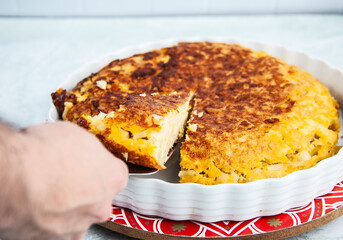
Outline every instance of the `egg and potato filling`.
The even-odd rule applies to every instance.
[[[181,139],[184,134],[185,125],[187,120],[190,108],[191,107],[190,102],[192,95],[191,94],[187,100],[176,109],[171,110],[163,115],[151,114],[153,115],[148,116],[149,120],[154,123],[154,126],[147,128],[124,121],[121,120],[120,112],[111,112],[107,114],[101,112],[97,115],[93,116],[81,116],[87,121],[88,129],[92,133],[105,139],[106,144],[117,145],[120,150],[119,152],[126,162],[130,159],[130,163],[141,164],[144,160],[144,166],[152,168],[161,169],[165,168],[164,165],[168,158],[168,153],[178,139]]]

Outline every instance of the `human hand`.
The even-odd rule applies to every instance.
[[[14,199],[8,199],[14,214],[7,222],[7,230],[4,235],[4,239],[81,239],[91,223],[106,221],[111,212],[111,203],[114,195],[119,193],[126,186],[128,175],[128,170],[126,164],[109,153],[94,136],[83,129],[67,122],[58,122],[34,126],[27,128],[16,144],[21,148],[17,154],[17,161],[21,166],[12,166],[18,171],[14,179],[18,190]]]

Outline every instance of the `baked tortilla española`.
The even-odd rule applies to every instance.
[[[241,183],[253,181],[260,179],[281,177],[295,171],[312,167],[322,160],[333,155],[338,138],[340,126],[338,118],[338,104],[325,86],[308,73],[279,59],[260,51],[254,51],[236,44],[201,42],[184,42],[174,46],[152,51],[127,58],[113,61],[99,71],[82,80],[70,91],[59,89],[52,94],[53,102],[63,119],[76,123],[96,135],[113,154],[128,162],[162,170],[168,157],[169,149],[184,135],[186,123],[187,127],[185,138],[181,148],[181,161],[180,182],[193,182],[202,184]]]

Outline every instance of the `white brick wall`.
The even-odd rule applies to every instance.
[[[266,14],[285,13],[330,13],[343,14],[343,0],[0,0],[0,16],[148,16],[171,15],[205,15],[228,14],[241,14],[262,13]]]

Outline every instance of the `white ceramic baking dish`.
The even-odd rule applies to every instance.
[[[253,182],[241,184],[232,183],[208,186],[192,183],[178,183],[178,172],[179,150],[175,152],[167,164],[167,169],[148,176],[130,176],[127,187],[118,195],[114,197],[113,204],[117,206],[128,208],[145,215],[153,215],[174,220],[195,220],[205,222],[212,222],[226,220],[245,220],[260,216],[273,215],[278,214],[288,209],[305,205],[317,197],[331,191],[335,184],[343,180],[343,150],[341,149],[335,156],[325,159],[312,168],[295,172],[281,178],[260,180]],[[283,59],[289,64],[296,65],[310,73],[328,87],[335,98],[343,105],[343,73],[317,58],[312,57],[300,52],[283,47],[260,42],[213,37],[202,38],[172,39],[167,41],[148,43],[114,52],[89,63],[72,73],[60,87],[70,89],[75,86],[77,82],[97,71],[114,59],[123,58],[136,54],[173,45],[183,41],[206,41],[232,43],[237,43],[255,50],[262,50],[273,56]],[[58,117],[55,107],[51,105],[49,116],[49,121],[56,121]],[[341,126],[339,146],[343,145],[342,136],[343,128]],[[340,112],[340,120],[342,124],[342,106]]]

